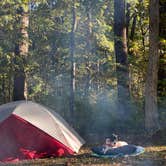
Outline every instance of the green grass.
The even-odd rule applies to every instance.
[[[17,166],[27,166],[31,165],[36,166],[108,166],[135,166],[161,166],[166,165],[166,146],[149,146],[145,147],[145,152],[142,154],[138,156],[132,157],[119,158],[113,159],[109,159],[92,157],[91,155],[90,146],[88,147],[83,147],[80,151],[78,155],[70,157],[52,158],[44,159],[32,160],[26,161],[22,161],[17,163],[9,164],[4,164],[2,165]]]

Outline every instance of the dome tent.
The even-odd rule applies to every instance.
[[[18,102],[13,102],[6,104],[0,105],[0,161],[9,161],[16,160],[31,159],[47,157],[54,156],[63,156],[71,154],[77,153],[82,145],[85,143],[83,139],[68,125],[66,121],[55,112],[51,110],[36,103],[29,101],[16,101]]]

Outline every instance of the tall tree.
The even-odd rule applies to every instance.
[[[28,53],[28,28],[29,24],[28,7],[28,1],[25,2],[25,4],[20,5],[18,9],[17,8],[17,12],[19,16],[19,23],[18,37],[18,41],[15,46],[15,70],[14,81],[13,98],[14,101],[19,100],[24,100],[25,98],[25,79],[26,79],[24,67],[25,65],[26,57]]]
[[[114,39],[115,51],[116,59],[117,67],[116,65],[117,79],[118,97],[119,100],[123,107],[122,109],[126,109],[124,108],[126,104],[125,102],[129,96],[128,77],[129,79],[128,71],[127,52],[127,46],[126,31],[125,6],[125,0],[114,0]]]
[[[72,0],[72,11],[71,9],[72,15],[72,27],[70,35],[70,49],[71,69],[71,73],[70,88],[70,120],[73,124],[74,116],[74,100],[75,84],[75,72],[76,68],[75,57],[75,33],[77,25],[76,16],[76,7],[75,0]]]
[[[149,45],[150,43],[149,50],[149,58],[148,62],[146,79],[145,86],[145,127],[148,132],[153,132],[159,129],[158,115],[157,96],[157,91],[158,73],[159,53],[159,0],[150,0],[149,9],[150,7],[149,14],[150,19],[149,22]]]
[[[87,56],[86,64],[87,74],[86,82],[85,91],[85,96],[87,96],[89,90],[90,82],[90,76],[91,72],[90,67],[90,59],[92,52],[92,43],[91,39],[92,35],[92,26],[91,28],[92,22],[91,23],[92,19],[92,1],[88,1],[87,4],[86,8],[87,18],[86,22],[87,26],[86,24],[87,28],[87,32],[86,37],[87,37],[86,44],[86,49],[85,47]]]

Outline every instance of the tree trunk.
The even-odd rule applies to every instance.
[[[87,54],[86,63],[86,67],[87,73],[85,87],[85,96],[87,96],[89,92],[90,84],[91,73],[91,69],[90,58],[92,54],[92,45],[91,40],[92,34],[91,19],[92,15],[91,14],[91,3],[92,2],[88,1],[88,5],[86,9],[87,16],[87,20],[86,25],[87,23],[86,27],[87,25],[87,32],[86,36],[87,34],[86,45],[86,56]]]
[[[2,76],[2,92],[3,96],[2,94],[3,98],[3,103],[6,103],[6,90],[5,85],[6,83],[4,73]]]
[[[76,11],[75,0],[73,0],[72,7],[72,25],[70,40],[70,49],[71,65],[71,74],[70,89],[70,120],[73,125],[74,123],[74,100],[75,84],[75,75],[76,65],[74,57],[75,57],[75,33],[77,24],[76,19]]]
[[[131,4],[127,3],[126,8],[126,35],[128,40],[129,38],[129,32],[130,18],[131,20],[130,15],[130,5]]]
[[[117,79],[118,98],[118,99],[121,104],[122,108],[120,108],[124,111],[126,111],[125,105],[126,107],[126,101],[128,101],[129,97],[129,88],[128,84],[129,76],[128,70],[127,53],[127,45],[126,32],[125,13],[125,1],[123,0],[114,0],[114,35],[115,35],[114,39],[115,51],[116,59],[117,67],[116,65]]]
[[[149,17],[150,15],[149,30],[149,45],[150,43],[149,52],[149,57],[147,69],[147,73],[145,85],[145,129],[150,133],[152,133],[159,129],[158,115],[157,96],[157,90],[158,74],[158,70],[159,54],[158,49],[159,51],[159,1],[157,0],[150,0],[150,10]]]
[[[131,40],[132,40],[133,42],[135,33],[136,25],[136,21],[137,15],[135,14],[134,13],[133,20],[131,28],[130,39]]]
[[[21,34],[18,42],[15,47],[15,70],[14,81],[13,98],[14,101],[19,100],[25,100],[25,94],[24,96],[25,88],[25,73],[24,69],[26,57],[28,53],[28,29],[27,31],[29,24],[28,8],[27,6],[27,10],[23,8],[21,8],[19,9],[20,19],[20,28],[19,33]]]

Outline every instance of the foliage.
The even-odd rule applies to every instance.
[[[76,0],[76,15],[77,25],[75,37],[76,46],[75,51],[76,73],[75,80],[76,84],[75,95],[75,115],[78,120],[74,126],[86,135],[89,132],[102,132],[103,128],[108,132],[115,129],[124,129],[131,130],[131,126],[136,129],[143,125],[144,114],[143,110],[144,100],[144,88],[147,60],[149,45],[149,14],[148,9],[149,1],[134,0],[136,1],[127,0],[127,3],[130,3],[130,12],[129,33],[130,35],[134,16],[136,14],[136,24],[134,36],[132,40],[128,37],[128,56],[130,75],[130,92],[132,113],[127,113],[129,118],[120,123],[118,118],[122,116],[117,108],[117,88],[116,67],[114,51],[113,16],[114,11],[113,6],[113,0],[80,0]],[[37,0],[33,1],[21,0],[6,0],[0,2],[0,92],[0,103],[11,102],[13,94],[13,82],[14,68],[21,66],[14,65],[14,59],[15,43],[17,43],[20,35],[18,31],[20,25],[18,22],[19,16],[18,9],[23,8],[27,9],[25,4],[29,3],[29,7],[28,11],[30,23],[28,30],[29,36],[29,53],[24,67],[26,72],[26,76],[28,88],[28,99],[42,103],[54,109],[68,120],[69,116],[70,84],[71,61],[70,56],[70,36],[72,17],[71,9],[72,5],[71,0]],[[159,101],[164,105],[165,94],[159,94]],[[165,87],[165,81],[161,80],[162,87]],[[166,50],[163,45],[161,52]],[[164,111],[160,111],[162,115],[165,116]]]

